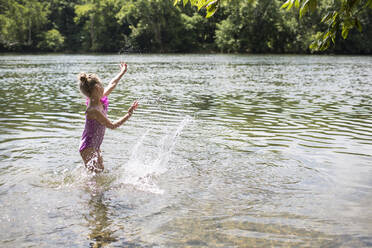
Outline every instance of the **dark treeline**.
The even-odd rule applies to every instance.
[[[233,0],[221,5],[216,14],[211,18],[205,19],[203,11],[198,11],[189,5],[184,7],[180,5],[174,6],[172,0],[0,0],[0,51],[85,52],[213,52],[238,53],[310,53],[309,45],[318,32],[325,30],[326,26],[321,21],[323,15],[334,8],[334,0],[323,0],[315,13],[308,14],[300,20],[297,10],[289,11],[280,10],[283,1],[275,0],[261,0],[254,4],[246,0]],[[331,48],[328,52],[339,53],[372,54],[372,31],[370,27],[372,23],[372,11],[365,9],[360,15],[360,21],[363,27],[362,32],[354,30],[350,33],[348,39],[343,40],[339,34],[335,47]]]

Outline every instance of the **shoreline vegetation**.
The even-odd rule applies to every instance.
[[[285,0],[260,0],[254,4],[248,0],[236,0],[220,6],[218,11],[211,18],[205,18],[205,10],[198,11],[196,7],[189,4],[175,6],[171,0],[103,0],[99,1],[87,0],[0,0],[1,5],[0,16],[0,53],[34,53],[91,54],[164,53],[245,54],[344,54],[358,55],[372,54],[372,28],[372,11],[368,8],[363,9],[358,13],[361,26],[361,32],[353,28],[345,41],[339,34],[335,41],[335,45],[324,52],[314,52],[309,49],[311,42],[328,27],[321,20],[324,15],[336,7],[333,0],[320,1],[317,10],[300,18],[298,11],[294,9],[289,11],[280,8]]]
[[[368,56],[372,56],[372,54],[364,53],[335,53],[329,52],[307,53],[233,53],[211,52],[158,52],[125,52],[121,53],[109,52],[79,52],[81,51],[72,52],[58,51],[60,52],[50,51],[29,51],[25,52],[19,51],[0,51],[0,56],[33,56],[31,55],[38,56],[49,55],[60,56],[67,55],[65,56],[74,55],[99,56],[114,55],[112,56],[135,55],[181,55],[221,55],[221,56],[225,55],[248,56],[271,56],[269,55],[276,56],[336,56],[362,56],[360,57]]]

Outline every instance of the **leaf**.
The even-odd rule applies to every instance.
[[[339,13],[335,11],[333,15],[333,22],[335,22],[339,15]]]
[[[333,44],[335,44],[336,43],[335,38],[336,37],[334,33],[331,37]]]
[[[302,18],[306,12],[310,9],[313,13],[316,10],[317,6],[317,0],[306,0],[306,1],[302,6],[300,9],[300,18]]]
[[[197,6],[198,10],[198,11],[203,7],[205,6],[206,0],[198,0]]]
[[[299,8],[300,4],[300,0],[295,0],[295,7],[298,8]]]
[[[299,7],[299,0],[288,0],[281,6],[281,10],[282,9],[286,8],[286,10],[290,10],[293,7],[294,3],[297,8]]]
[[[291,0],[289,6],[288,4],[287,10],[290,10],[293,6],[295,0]]]
[[[348,35],[350,29],[349,28],[347,25],[343,25],[342,28],[342,35],[343,39],[346,39]]]
[[[327,32],[323,35],[323,39],[326,39],[331,36],[332,32],[331,30],[327,30],[329,31]]]
[[[311,43],[309,47],[311,50],[317,50],[317,46],[318,48],[317,43],[316,41],[315,41]]]
[[[175,5],[173,6],[177,5],[180,0],[174,0],[173,4]]]
[[[281,9],[287,8],[291,1],[292,0],[287,0],[281,7]]]
[[[323,51],[327,50],[330,46],[330,41],[325,42],[323,43],[321,48],[319,49],[322,51]]]
[[[190,0],[191,5],[193,6],[197,6],[197,4],[198,0]]]
[[[327,49],[330,45],[330,37],[328,37],[321,42],[320,50],[323,51]],[[332,39],[333,41],[333,38]]]
[[[335,12],[333,17],[332,20],[331,24],[332,28],[334,28],[338,27],[340,22],[339,13],[337,12]]]
[[[185,7],[187,4],[189,0],[183,0],[183,6]]]
[[[309,3],[311,0],[306,0],[306,2],[304,3],[300,9],[299,13],[300,15],[300,17],[301,19],[303,15],[308,11],[308,7]]]
[[[322,22],[324,23],[328,21],[329,19],[330,21],[330,19],[333,14],[333,12],[328,12],[328,14],[323,17],[321,21]]]
[[[214,2],[219,2],[219,0],[198,0],[197,6],[199,11],[202,7],[203,8],[206,7]]]
[[[206,18],[209,18],[214,15],[218,8],[218,2],[219,1],[215,0],[211,2],[206,6],[207,11]]]

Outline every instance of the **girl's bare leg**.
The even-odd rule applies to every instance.
[[[98,151],[92,148],[87,148],[80,152],[85,166],[89,171],[99,173],[97,172],[102,172],[104,168],[103,164],[103,160],[101,154],[100,155],[100,150]]]
[[[99,148],[98,153],[98,164],[100,170],[101,168],[102,172],[104,170],[103,159],[102,154],[101,156],[101,151]]]

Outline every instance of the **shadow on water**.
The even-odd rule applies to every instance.
[[[86,223],[88,230],[87,238],[90,248],[111,247],[110,244],[115,243],[120,246],[125,247],[138,247],[138,243],[127,241],[125,236],[118,236],[121,228],[115,227],[115,208],[117,207],[111,200],[109,194],[111,190],[116,190],[112,188],[114,183],[112,180],[112,176],[109,172],[97,175],[89,175],[89,178],[85,182],[85,192],[89,198],[86,204],[87,204],[88,212],[82,216]],[[129,211],[126,209],[120,208],[122,212],[125,211]],[[121,224],[125,226],[125,222]]]
[[[113,242],[117,242],[119,240],[115,236],[111,226],[112,222],[109,211],[110,211],[105,201],[105,193],[102,189],[96,188],[100,186],[91,186],[88,190],[91,198],[88,203],[89,210],[89,214],[85,218],[89,226],[90,233],[88,238],[90,242],[89,246],[93,248],[100,247],[104,247],[109,244]],[[96,184],[95,179],[92,179],[91,184]]]

